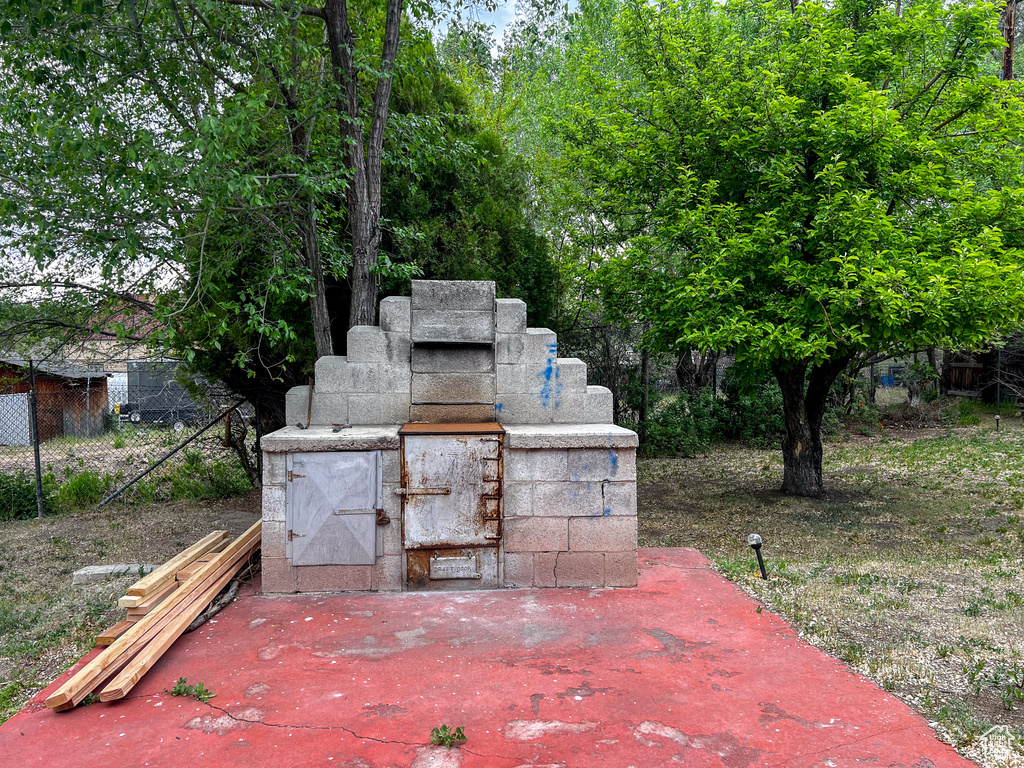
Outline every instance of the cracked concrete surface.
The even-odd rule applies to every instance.
[[[264,599],[250,590],[209,624],[178,641],[125,700],[54,714],[41,705],[47,690],[0,729],[0,765],[150,766],[345,766],[349,768],[569,768],[814,766],[965,767],[972,765],[934,738],[926,723],[902,703],[797,637],[781,619],[764,611],[711,569],[696,551],[641,550],[641,586],[635,590],[517,590],[465,593],[307,595]],[[164,692],[179,676],[204,685],[218,695],[208,704]],[[430,729],[441,724],[464,727],[468,741],[450,750],[429,744]]]

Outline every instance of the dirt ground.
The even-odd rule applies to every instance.
[[[96,634],[123,618],[123,610],[116,607],[117,600],[137,577],[126,577],[82,588],[70,586],[73,572],[86,565],[122,563],[161,563],[213,530],[227,530],[235,537],[260,518],[259,495],[220,501],[193,500],[69,513],[42,519],[0,523],[0,723],[15,712],[32,696],[92,646]]]
[[[962,754],[990,768],[1024,765],[1024,524],[1020,521],[1024,483],[1024,438],[1019,419],[1004,419],[1003,431],[996,433],[989,422],[966,428],[880,429],[874,436],[846,435],[826,445],[825,472],[829,496],[821,501],[781,495],[781,452],[719,445],[709,455],[686,459],[641,461],[639,468],[640,545],[693,546],[714,559],[720,570],[793,624],[807,640],[840,657],[924,714]],[[761,581],[747,535],[760,533],[771,578]]]

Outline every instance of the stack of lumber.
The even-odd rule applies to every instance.
[[[215,532],[177,556],[129,588],[127,597],[142,598],[137,608],[152,600],[145,614],[140,616],[56,692],[46,699],[46,705],[57,712],[71,709],[91,693],[99,691],[100,701],[110,701],[124,697],[193,621],[210,603],[260,547],[261,522],[257,522],[241,536],[204,562],[182,581],[177,580],[177,573],[207,553],[227,536],[226,531]]]

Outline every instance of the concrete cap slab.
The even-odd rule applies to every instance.
[[[506,447],[514,449],[629,448],[635,449],[639,445],[638,435],[631,430],[612,424],[533,424],[518,425],[505,424],[506,434]]]
[[[353,426],[344,428],[335,433],[331,426],[313,426],[305,430],[292,426],[286,427],[264,436],[261,441],[262,450],[269,453],[375,450],[397,449],[401,446],[398,434],[400,424],[377,426]]]

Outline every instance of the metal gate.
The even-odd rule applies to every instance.
[[[496,424],[415,424],[402,429],[402,469],[403,545],[406,552],[406,579],[408,589],[459,589],[492,588],[501,584],[499,551],[502,533],[502,452],[503,430]]]

